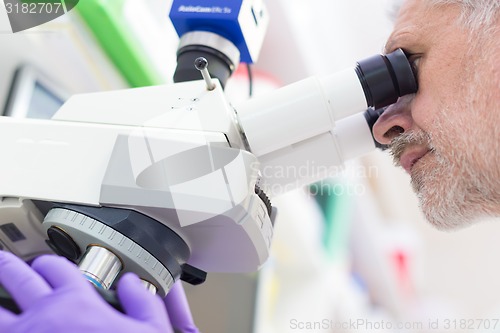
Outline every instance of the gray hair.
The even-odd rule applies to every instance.
[[[462,9],[460,20],[461,23],[473,30],[483,27],[491,27],[495,22],[500,12],[500,0],[423,0],[428,1],[429,5],[434,6],[459,5]],[[392,10],[393,14],[397,14],[404,0],[396,0]]]
[[[473,29],[481,27],[489,26],[494,23],[500,10],[500,0],[429,0],[430,4],[435,6],[450,5],[454,4],[459,5],[462,7],[461,21],[468,27]]]

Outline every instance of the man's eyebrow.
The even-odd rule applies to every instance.
[[[401,29],[397,31],[390,35],[385,45],[384,50],[387,54],[393,51],[397,48],[403,47],[402,44],[408,45],[406,44],[413,44],[416,39],[418,39],[417,35],[414,31],[415,26],[410,26]]]
[[[390,36],[384,47],[384,53],[389,53],[395,46],[397,41],[396,40],[391,37],[393,36]]]
[[[384,47],[384,51],[385,53],[389,53],[393,51],[398,47],[400,47],[401,40],[401,36],[403,36],[407,34],[406,32],[397,31],[397,32],[392,33],[389,37]]]

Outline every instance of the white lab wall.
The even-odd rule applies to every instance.
[[[500,302],[500,266],[496,264],[500,246],[500,223],[484,223],[454,233],[446,233],[435,230],[423,220],[410,186],[408,176],[393,167],[387,153],[376,152],[355,162],[359,165],[376,167],[377,172],[361,180],[372,191],[369,197],[356,199],[361,211],[365,204],[375,210],[380,218],[375,225],[381,226],[365,237],[378,233],[379,229],[404,231],[384,234],[396,243],[400,241],[415,248],[418,259],[413,266],[414,282],[422,301],[423,313],[445,316],[450,312],[459,319],[484,319]],[[271,20],[260,58],[253,69],[282,84],[287,84],[312,75],[322,75],[355,65],[355,61],[382,51],[385,41],[391,29],[391,0],[266,0]],[[4,103],[13,69],[18,63],[27,62],[35,64],[45,71],[72,93],[123,88],[126,84],[89,36],[80,37],[81,44],[76,43],[69,49],[62,47],[56,51],[47,45],[63,45],[73,38],[73,24],[70,17],[63,17],[37,29],[17,34],[0,33],[0,106]],[[217,275],[204,287],[186,287],[196,318],[200,318],[205,332],[229,332],[239,325],[243,328],[239,332],[250,332],[256,304],[263,310],[257,317],[262,322],[274,319],[265,311],[273,309],[270,299],[259,294],[256,302],[255,275],[240,276]],[[313,314],[319,305],[331,306],[357,316],[367,302],[366,297],[346,280],[346,267],[330,269],[324,277],[318,276],[322,265],[313,263],[315,274],[299,276],[301,270],[291,272],[293,278],[280,285],[282,290],[288,286],[289,307],[279,307],[283,320],[298,313]],[[280,251],[294,241],[305,247],[306,254],[314,258],[315,238],[320,232],[312,210],[309,216],[310,229],[294,221],[287,230],[287,220],[280,220],[276,230],[277,246],[273,251]],[[159,23],[162,38],[158,50],[165,59],[166,72],[174,73],[176,38],[168,21],[168,10],[171,0],[144,0],[143,5],[149,8]],[[398,294],[388,278],[378,280],[388,295]],[[297,205],[297,196],[287,203],[284,197],[275,200],[279,209],[284,210],[292,203]],[[7,26],[4,8],[0,5],[0,31],[5,31]],[[297,267],[305,257],[288,255],[291,267]],[[395,295],[384,304],[390,309],[401,300]],[[261,283],[259,293],[273,293],[274,289]],[[298,294],[293,281],[306,287]],[[310,294],[316,296],[316,303],[306,303]],[[263,275],[274,274],[264,266]],[[293,214],[284,212],[282,216],[292,219]],[[268,82],[264,82],[265,90],[272,89]],[[327,307],[321,314],[328,317]],[[304,199],[304,207],[312,204]],[[300,213],[307,214],[301,206]],[[281,332],[291,331],[282,328]]]
[[[260,58],[257,66],[277,75],[286,84],[311,75],[322,75],[355,65],[355,61],[382,51],[386,38],[390,32],[391,26],[390,16],[391,10],[390,0],[371,1],[363,0],[347,1],[335,0],[331,1],[321,0],[314,0],[310,1],[296,0],[280,1],[268,1],[268,7],[273,16]]]

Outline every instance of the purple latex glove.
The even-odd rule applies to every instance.
[[[176,328],[176,332],[191,333],[198,333],[199,331],[195,325],[192,317],[186,296],[184,290],[180,281],[177,281],[171,289],[167,295],[164,300],[172,326]]]
[[[165,307],[160,297],[153,295],[145,289],[136,275],[132,274],[125,274],[118,283],[117,294],[125,314],[118,312],[105,302],[90,283],[83,276],[76,266],[64,258],[50,255],[38,257],[32,264],[31,268],[21,260],[8,252],[0,251],[0,282],[13,298],[23,312],[19,316],[5,309],[0,308],[0,332],[19,333],[86,333],[90,332],[99,333],[119,332],[124,333],[169,333],[173,332]]]

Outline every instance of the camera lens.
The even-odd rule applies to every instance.
[[[239,51],[235,45],[223,37],[214,33],[203,31],[194,31],[185,34],[181,37],[177,54],[177,65],[174,75],[174,82],[182,82],[202,79],[200,72],[194,65],[196,59],[203,56],[208,62],[207,70],[212,78],[217,78],[220,82],[223,89],[227,81],[238,65],[240,60],[240,56]]]
[[[195,68],[194,64],[196,59],[200,57],[205,57],[210,65],[207,68],[212,78],[217,78],[220,82],[223,89],[232,72],[231,66],[233,66],[227,57],[223,53],[211,48],[200,45],[185,47],[178,52],[177,65],[174,75],[174,82],[182,82],[202,79],[200,71]]]
[[[363,88],[368,105],[377,109],[393,104],[400,97],[417,91],[417,82],[410,64],[403,50],[399,49],[387,55],[377,55],[358,62],[356,68],[356,72]]]

